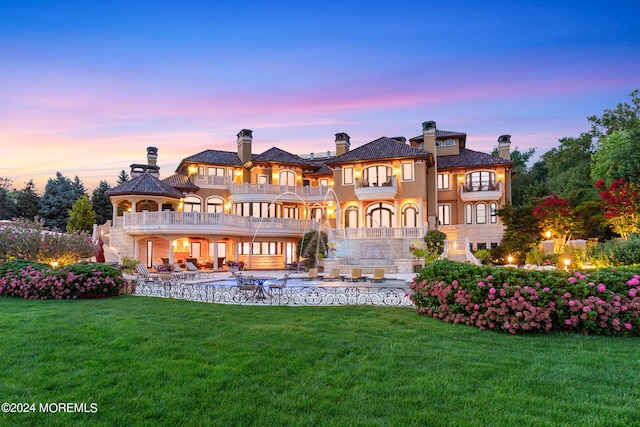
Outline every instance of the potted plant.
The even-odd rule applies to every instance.
[[[226,263],[227,267],[230,272],[234,273],[244,268],[244,262],[242,261],[237,261],[231,260]]]
[[[159,276],[161,280],[166,281],[171,280],[174,270],[175,272],[175,268],[173,265],[167,264],[162,264],[157,267],[158,276]]]

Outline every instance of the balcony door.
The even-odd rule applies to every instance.
[[[381,203],[375,203],[370,205],[367,208],[365,216],[365,224],[367,228],[372,228],[393,227],[394,206],[388,203],[383,202]]]

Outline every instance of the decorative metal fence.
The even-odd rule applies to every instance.
[[[176,281],[138,280],[136,286],[135,295],[182,299],[191,301],[226,304],[264,305],[309,306],[366,305],[412,307],[411,294],[407,288],[394,287],[354,286],[339,287],[329,286],[287,286],[283,288],[271,288],[267,286],[248,289],[236,286],[223,286],[211,284],[192,284]]]

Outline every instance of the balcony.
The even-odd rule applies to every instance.
[[[386,182],[369,182],[364,179],[356,179],[355,193],[359,200],[370,200],[394,198],[397,194],[398,190],[397,185],[397,180],[395,176],[391,176]]]
[[[488,183],[460,184],[460,196],[462,200],[466,202],[483,201],[498,201],[502,196],[502,182],[492,183]]]
[[[228,189],[231,182],[231,177],[227,176],[203,175],[193,175],[193,183],[201,188],[215,188]]]
[[[328,234],[329,240],[364,240],[397,239],[404,239],[409,238],[418,239],[422,239],[428,230],[422,227],[378,227],[376,228],[351,228],[329,229]]]
[[[125,213],[121,221],[117,220],[117,225],[122,227],[129,235],[164,234],[212,235],[210,234],[242,236],[253,236],[258,230],[260,236],[298,236],[305,232],[319,229],[319,224],[314,220],[301,220],[289,218],[264,218],[240,216],[231,214],[215,213],[162,211],[164,212],[147,212]]]
[[[330,188],[325,186],[294,186],[282,185],[245,183],[243,184],[230,184],[231,197],[230,201],[234,203],[242,202],[261,201],[272,201],[277,197],[279,201],[294,202],[319,202],[325,200]]]

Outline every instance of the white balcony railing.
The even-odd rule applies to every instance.
[[[198,228],[205,226],[209,229],[212,227],[226,228],[224,227],[236,227],[255,230],[259,227],[263,229],[279,229],[295,231],[314,230],[319,228],[318,222],[314,220],[302,220],[290,218],[266,218],[248,217],[229,214],[218,213],[184,212],[165,211],[161,212],[151,212],[125,213],[121,224],[125,227],[166,226],[193,226],[194,231]]]
[[[318,196],[322,197],[328,194],[329,187],[325,186],[294,186],[284,185],[262,184],[257,184],[246,183],[242,184],[230,184],[230,190],[232,195],[249,194],[265,194],[278,195],[286,193],[292,193],[302,197],[309,196]]]
[[[502,182],[495,183],[481,183],[477,185],[470,185],[464,184],[460,185],[460,196],[463,201],[495,201],[500,199],[502,195]]]
[[[217,186],[228,187],[231,182],[231,177],[227,176],[203,175],[195,175],[193,179],[194,179],[194,184],[201,186]]]
[[[422,227],[398,227],[396,228],[386,227],[380,228],[360,228],[330,229],[329,231],[329,240],[336,240],[349,239],[353,240],[382,239],[400,239],[409,238],[422,239],[426,233],[427,229]]]

